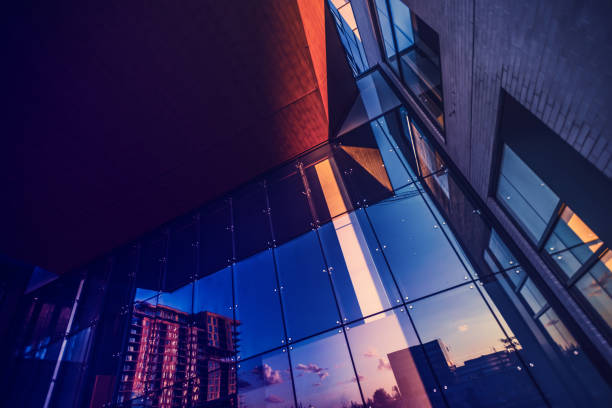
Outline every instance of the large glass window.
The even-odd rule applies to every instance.
[[[265,408],[282,407],[294,407],[294,399],[291,374],[288,358],[288,354],[285,349],[265,354],[245,361],[238,362],[238,407],[261,407]]]
[[[589,225],[554,193],[542,179],[508,146],[504,144],[496,198],[544,257],[573,294],[577,296],[580,302],[593,312],[608,331],[612,326],[612,294],[606,286],[610,271],[609,261],[606,265],[609,252],[606,246]]]
[[[330,328],[340,323],[338,312],[326,266],[316,232],[312,231],[277,248],[275,252],[277,260],[280,285],[289,341],[296,340]]]
[[[237,334],[237,340],[238,357],[242,359],[277,347],[285,343],[285,339],[272,250],[270,249],[237,263],[234,267],[234,281],[236,308]]]
[[[400,0],[377,0],[375,4],[383,45],[388,62],[414,96],[440,129],[444,129],[444,117],[439,38],[437,32],[433,29],[414,13]]]
[[[344,47],[354,76],[357,76],[367,70],[369,67],[355,18],[350,0],[329,0],[330,5],[330,9],[334,18],[339,36]]]

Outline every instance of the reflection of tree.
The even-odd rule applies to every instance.
[[[381,388],[377,389],[373,394],[372,398],[368,399],[366,406],[373,408],[396,408],[400,407],[400,397],[399,390],[396,385],[393,388],[393,395],[389,394],[385,389]]]

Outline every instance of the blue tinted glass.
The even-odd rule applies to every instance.
[[[399,52],[409,47],[414,43],[414,38],[411,20],[410,9],[400,0],[390,0],[391,11],[394,24],[394,29]]]
[[[263,407],[267,408],[278,407],[294,407],[294,400],[287,352],[285,350],[268,353],[258,357],[244,361],[241,361],[238,365],[238,399],[240,407]]]
[[[291,359],[294,376],[295,389],[298,406],[328,408],[362,406],[362,401],[344,336],[341,328],[296,344],[290,350]]]
[[[429,210],[420,196],[385,201],[367,209],[376,232],[383,246],[383,251],[389,262],[392,272],[397,280],[404,298],[413,299],[450,287],[470,279],[469,275],[463,266]]]
[[[441,399],[440,387],[436,384],[421,346],[412,327],[408,316],[403,308],[380,314],[350,325],[347,334],[349,344],[367,406],[378,406],[383,402],[390,407],[445,407],[444,403]]]
[[[276,252],[283,304],[287,327],[288,336],[294,340],[325,330],[338,324],[339,318],[337,309],[316,233],[312,231],[277,248]]]
[[[602,242],[599,238],[569,207],[565,207],[561,215],[545,245],[546,250],[553,260],[563,271],[570,278],[585,264],[601,246]]]
[[[217,271],[229,265],[233,257],[230,207],[225,201],[219,205],[208,207],[204,209],[200,212],[200,240],[199,247],[200,251],[199,266],[199,276],[203,276]]]
[[[612,253],[609,249],[587,273],[576,283],[576,287],[610,327],[612,327],[612,274],[611,270],[612,266]]]
[[[493,230],[491,230],[491,234],[489,242],[489,248],[492,254],[499,263],[504,270],[517,267],[519,265],[517,260],[503,242],[497,233]]]
[[[396,150],[397,146],[392,145],[392,138],[390,129],[384,117],[371,122],[371,127],[384,162],[384,165],[392,185],[395,190],[412,182],[412,178],[408,172],[408,167],[407,163],[402,161],[401,157]]]
[[[268,192],[271,210],[271,218],[274,229],[274,237],[277,243],[281,243],[312,229],[313,222],[306,192],[301,176],[296,170],[283,177],[270,181],[268,185]]]
[[[75,332],[94,323],[99,319],[105,297],[106,286],[109,273],[110,271],[108,259],[104,259],[87,267],[87,276],[80,294],[77,310],[72,324],[71,331]]]
[[[53,390],[50,407],[61,407],[72,406],[76,404],[79,391],[83,385],[84,366],[92,338],[92,328],[88,327],[82,331],[74,334],[67,339],[58,375]]]
[[[194,313],[207,312],[214,313],[229,318],[233,318],[232,283],[232,278],[231,269],[229,267],[215,273],[199,279],[195,283],[194,309]]]
[[[331,274],[342,312],[344,321],[351,321],[380,312],[400,302],[400,298],[389,271],[383,263],[379,269],[372,253],[377,251],[369,245],[362,228],[362,221],[368,222],[358,218],[356,213],[349,213],[337,217],[331,222],[318,229],[328,264],[332,268]]]
[[[168,256],[166,273],[163,280],[163,284],[162,288],[166,291],[171,291],[186,284],[191,281],[196,273],[197,235],[198,221],[196,217],[189,216],[176,222],[170,229],[168,245]]]
[[[506,145],[504,146],[497,196],[499,201],[514,217],[535,243],[539,240],[554,212],[559,199],[549,187]]]
[[[171,310],[172,312],[177,314],[177,319],[184,321],[188,321],[192,312],[192,308],[194,284],[192,282],[178,288],[171,292],[162,292],[158,298],[157,310],[158,316],[160,313],[160,309]]]
[[[137,290],[156,291],[160,289],[161,276],[165,270],[166,252],[167,234],[159,232],[152,235],[141,242],[139,269],[136,276],[136,284]]]
[[[272,250],[268,250],[239,262],[234,266],[236,311],[238,348],[238,356],[243,359],[255,354],[277,347],[284,343],[284,335],[278,290],[276,280]]]
[[[382,34],[386,56],[390,58],[396,55],[391,25],[389,17],[389,12],[386,4],[386,0],[376,0],[375,3],[379,19],[379,23]]]
[[[541,293],[537,288],[534,283],[531,279],[527,278],[519,293],[527,303],[531,309],[532,314],[536,314],[540,312],[542,308],[546,306],[546,301]]]
[[[546,406],[534,385],[519,361],[510,342],[504,335],[479,293],[474,284],[468,284],[417,302],[409,306],[409,310],[435,373],[441,384],[451,406],[476,406],[496,407],[513,400],[513,406],[526,406],[535,407]],[[475,376],[475,371],[481,374]]]
[[[539,321],[554,345],[554,354],[550,357],[552,362],[563,368],[555,372],[565,377],[565,387],[571,391],[571,399],[562,402],[569,405],[573,403],[577,406],[607,407],[612,396],[610,389],[590,361],[580,346],[554,310],[549,309],[539,317]]]
[[[263,183],[253,183],[232,197],[232,202],[236,255],[238,259],[243,259],[268,247],[271,242],[271,229],[268,214],[268,205],[266,197],[266,192]]]

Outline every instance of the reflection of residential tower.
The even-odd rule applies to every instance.
[[[200,312],[190,317],[188,313],[163,305],[156,306],[145,302],[135,306],[129,331],[123,370],[120,380],[119,401],[124,403],[134,398],[145,396],[148,390],[162,390],[149,395],[153,405],[161,408],[191,406],[192,402],[199,406],[227,406],[236,390],[235,374],[232,369],[231,358],[234,352],[234,343],[232,338],[233,322],[232,318],[205,311]]]

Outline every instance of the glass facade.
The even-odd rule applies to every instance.
[[[580,217],[559,197],[551,189],[509,146],[504,143],[496,196],[497,200],[537,249],[568,289],[584,307],[586,311],[592,313],[609,334],[612,327],[612,289],[609,283],[612,277],[612,255],[606,245]]]
[[[394,108],[237,190],[30,294],[21,311],[24,322],[14,360],[9,406],[170,407],[554,407],[608,406],[612,394],[598,367],[577,338],[565,312],[550,301],[550,293],[480,211],[457,174],[449,168],[414,113],[403,107]],[[605,292],[610,254],[596,248],[597,261],[575,280],[576,290]],[[566,237],[561,229],[576,224],[567,212],[557,236]],[[596,310],[609,310],[602,297],[592,296]],[[568,251],[576,245],[564,239]]]
[[[383,54],[389,64],[431,119],[440,129],[444,130],[444,108],[443,101],[439,38],[437,32],[407,7],[405,3],[400,0],[375,0],[374,5],[381,37]]]
[[[350,0],[329,0],[329,8],[332,14],[341,41],[345,49],[348,61],[354,76],[356,77],[368,70],[370,66],[367,61],[364,49],[355,18]]]

